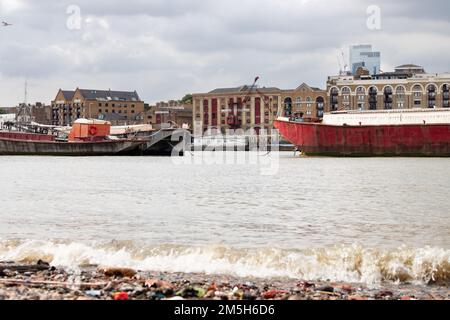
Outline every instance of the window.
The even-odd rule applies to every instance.
[[[377,110],[377,101],[378,89],[375,87],[370,87],[369,90],[369,109],[372,110]]]
[[[297,97],[296,100],[296,108],[299,110],[301,107],[302,101],[301,97]]]
[[[384,89],[384,109],[388,110],[393,108],[393,88],[389,86],[386,86]]]
[[[287,97],[284,101],[284,107],[285,111],[284,115],[287,117],[290,117],[292,114],[292,99],[289,97]]]
[[[330,90],[330,101],[331,111],[337,111],[338,109],[338,104],[339,90],[335,87]]]
[[[307,103],[306,106],[306,113],[307,115],[311,115],[312,113],[312,99],[311,97],[307,97],[306,102]]]
[[[413,96],[413,105],[416,107],[421,107],[422,103],[422,88],[420,85],[416,85],[412,88]]]
[[[358,87],[356,90],[357,99],[358,103],[357,102],[358,107],[358,110],[363,111],[364,109],[365,102],[366,96],[366,89],[363,87]]]
[[[435,85],[429,85],[427,88],[428,109],[429,108],[435,108],[436,106],[437,88]]]
[[[405,100],[405,87],[401,86],[400,86],[396,88],[396,96],[397,102],[404,102]]]
[[[444,85],[443,85],[442,89],[443,103],[443,107],[445,108],[449,108],[450,106],[450,85],[446,84]]]

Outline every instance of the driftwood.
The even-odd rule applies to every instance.
[[[20,285],[41,286],[45,285],[54,286],[71,287],[71,286],[87,288],[93,288],[104,287],[108,285],[109,284],[105,282],[101,283],[75,283],[69,282],[47,281],[34,281],[30,280],[10,279],[0,279],[0,284],[7,285]]]
[[[4,274],[4,271],[7,270],[14,272],[24,273],[27,272],[36,272],[48,270],[50,269],[50,265],[47,263],[40,261],[36,264],[32,265],[9,263],[1,263],[0,261],[0,275]]]

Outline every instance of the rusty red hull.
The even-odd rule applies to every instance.
[[[352,156],[356,157],[373,156],[413,156],[436,157],[450,157],[450,124],[422,125],[391,125],[369,126],[336,126],[314,123],[275,121],[275,126],[284,138],[298,147],[298,149],[308,155],[335,156]]]
[[[143,141],[123,140],[102,141],[94,142],[55,142],[54,137],[49,135],[31,134],[11,132],[0,132],[0,155],[50,155],[73,156],[86,156],[121,155],[133,155],[139,152],[141,147],[144,143]]]

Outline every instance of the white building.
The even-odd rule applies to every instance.
[[[9,121],[15,121],[16,115],[14,114],[0,114],[0,125],[4,125],[2,124]]]

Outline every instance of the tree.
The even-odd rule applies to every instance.
[[[192,104],[193,102],[193,98],[192,94],[186,94],[181,100],[182,103],[185,104]]]
[[[2,108],[0,108],[0,114],[7,114],[7,111]]]

